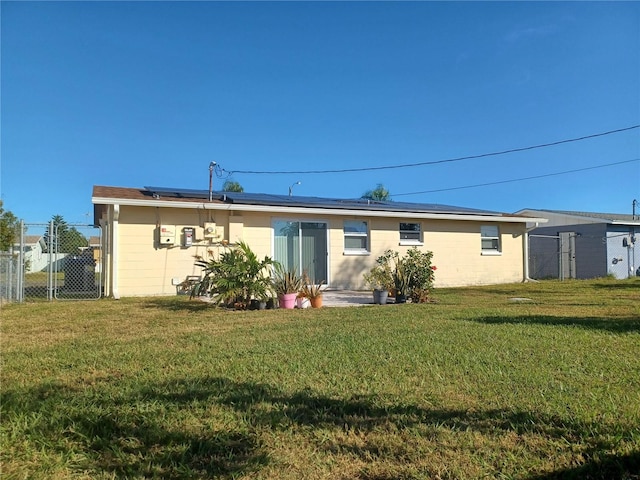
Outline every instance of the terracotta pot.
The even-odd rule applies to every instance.
[[[284,294],[280,296],[279,297],[279,302],[280,308],[290,309],[294,308],[296,303],[297,293],[293,293],[289,294]]]
[[[310,299],[310,301],[312,308],[321,308],[322,306],[323,300],[322,295],[320,295],[316,297]]]

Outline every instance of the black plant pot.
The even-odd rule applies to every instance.
[[[395,299],[395,303],[399,304],[402,303],[406,303],[407,299],[406,295],[404,294],[402,294],[396,293]]]

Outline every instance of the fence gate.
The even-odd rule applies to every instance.
[[[529,235],[529,263],[530,277],[534,279],[556,279],[565,280],[571,278],[577,278],[576,261],[576,240],[577,236],[575,232],[559,232],[559,235],[549,235],[535,234]]]
[[[557,279],[561,277],[561,266],[560,237],[556,235],[539,235],[529,234],[529,276],[534,279]]]
[[[2,284],[0,288],[0,295],[6,294],[5,300],[16,301],[99,299],[102,295],[102,240],[101,229],[92,225],[70,224],[28,224],[21,222],[20,237],[14,246],[14,251],[8,254],[13,263],[0,261],[0,269]]]

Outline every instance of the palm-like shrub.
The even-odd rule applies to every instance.
[[[274,265],[272,285],[277,295],[297,293],[301,290],[303,283],[302,277],[298,274],[296,269],[285,269],[281,263],[275,261]]]
[[[218,259],[213,258],[208,260],[198,256],[195,264],[203,269],[203,278],[196,283],[191,293],[191,297],[204,295],[208,295],[212,301],[220,305],[239,305],[247,308],[252,299],[265,300],[273,293],[270,275],[270,267],[274,265],[273,260],[266,255],[261,261],[245,242],[240,242],[235,246],[222,253]]]

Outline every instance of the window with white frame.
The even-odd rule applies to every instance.
[[[422,242],[421,223],[399,223],[400,244],[421,244]]]
[[[345,220],[343,228],[344,234],[344,252],[348,254],[367,254],[369,251],[369,233],[367,221],[353,220]]]
[[[483,254],[498,254],[501,250],[499,229],[497,225],[482,225],[481,228],[481,248]]]

